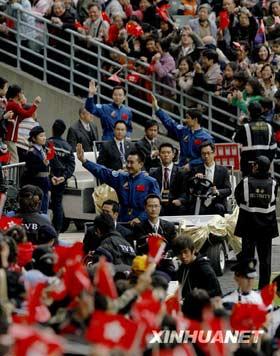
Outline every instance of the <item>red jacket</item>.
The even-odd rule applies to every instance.
[[[17,142],[18,134],[18,127],[21,121],[26,118],[31,117],[34,112],[36,111],[37,107],[37,106],[33,104],[28,110],[23,109],[21,105],[17,103],[13,100],[8,100],[6,111],[12,110],[14,112],[13,121],[7,121],[7,132],[5,138],[6,141],[10,141]]]

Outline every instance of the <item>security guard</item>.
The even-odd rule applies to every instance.
[[[121,120],[125,122],[127,127],[127,137],[130,137],[132,132],[132,112],[127,106],[123,105],[125,98],[126,92],[124,88],[120,86],[113,87],[112,95],[113,103],[107,104],[95,104],[94,100],[97,90],[93,79],[89,84],[88,97],[85,104],[85,108],[92,114],[100,118],[103,131],[102,140],[106,141],[114,139],[114,123]]]
[[[234,278],[238,286],[237,289],[225,295],[222,299],[223,304],[226,308],[230,308],[234,304],[238,303],[247,304],[263,304],[263,301],[259,292],[253,290],[254,281],[257,276],[256,267],[256,263],[257,263],[256,259],[252,258],[253,259],[244,259],[240,260],[237,264],[232,267],[231,270],[234,271]]]
[[[49,176],[50,172],[49,160],[47,158],[47,151],[45,146],[46,142],[46,137],[44,129],[40,126],[36,126],[31,129],[28,140],[29,140],[32,146],[28,152],[26,158],[26,162],[25,171],[22,177],[21,181],[21,185],[30,184],[40,187],[43,192],[42,202],[41,207],[41,212],[47,215],[49,199],[50,184],[50,180]]]
[[[160,196],[160,192],[158,184],[156,180],[148,175],[147,173],[141,170],[144,164],[144,157],[141,151],[131,151],[127,159],[127,172],[114,171],[96,163],[89,161],[84,158],[84,152],[81,144],[78,144],[76,150],[78,159],[82,162],[83,166],[95,176],[116,190],[120,205],[119,221],[124,222],[129,222],[132,226],[140,222],[147,217],[144,207],[145,197],[150,194],[155,194]]]
[[[243,176],[248,176],[251,172],[252,164],[258,156],[262,155],[268,157],[271,162],[275,156],[277,145],[274,139],[273,128],[269,123],[265,122],[261,115],[262,115],[262,108],[260,104],[255,102],[249,104],[248,109],[250,116],[250,122],[242,125],[236,132],[233,139],[236,143],[242,144],[241,151],[241,159],[240,163]]]
[[[156,115],[160,120],[168,131],[174,135],[179,140],[180,148],[179,166],[181,167],[184,166],[185,171],[189,171],[196,166],[203,163],[200,153],[200,147],[201,143],[205,141],[212,142],[214,141],[213,137],[204,129],[200,125],[202,118],[201,112],[197,109],[189,109],[186,116],[185,122],[187,126],[184,126],[175,122],[169,115],[159,108],[156,98],[153,96],[152,104]]]
[[[62,119],[56,119],[52,127],[53,136],[48,139],[48,142],[54,144],[55,154],[54,158],[50,161],[51,175],[51,199],[53,215],[53,220],[52,222],[55,228],[58,233],[61,231],[63,223],[63,211],[62,200],[65,189],[67,179],[71,177],[75,169],[75,160],[73,152],[71,147],[62,137],[62,136],[66,129],[66,125]]]
[[[270,281],[271,269],[271,260],[272,238],[278,237],[278,227],[276,217],[276,207],[277,185],[276,180],[270,176],[269,171],[270,165],[270,161],[266,156],[261,156],[256,159],[252,174],[248,177],[243,178],[237,186],[235,192],[235,198],[238,205],[240,207],[239,214],[235,230],[235,235],[242,238],[242,255],[246,258],[253,258],[255,253],[256,247],[260,263],[259,268],[259,289],[263,288]]]

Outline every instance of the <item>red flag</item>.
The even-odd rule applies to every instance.
[[[63,355],[63,340],[59,337],[50,329],[38,330],[33,327],[26,325],[16,324],[12,324],[9,329],[9,333],[15,340],[14,347],[12,351],[12,356],[27,356],[31,355],[42,356],[48,356],[53,355],[58,356]]]
[[[259,329],[263,325],[266,320],[267,311],[265,307],[261,305],[253,304],[241,304],[239,303],[234,305],[231,316],[230,321],[232,329],[241,331],[246,330],[254,330]]]
[[[164,237],[159,234],[149,234],[147,244],[148,242],[148,249],[149,253],[148,254],[150,261],[155,262],[153,263],[158,263],[160,260],[164,251],[166,245],[166,241]]]
[[[219,14],[220,21],[219,22],[219,28],[222,30],[226,30],[224,29],[228,28],[230,22],[229,17],[229,15],[227,11],[226,10],[222,10]]]
[[[46,159],[49,160],[55,159],[54,158],[56,153],[55,151],[55,147],[53,142],[48,142],[47,151]]]
[[[157,15],[159,15],[162,20],[166,22],[168,22],[170,20],[168,10],[171,6],[170,4],[163,4],[162,6],[158,7],[156,7],[156,11]]]
[[[111,314],[101,311],[95,311],[92,315],[89,327],[86,333],[86,337],[89,341],[97,344],[101,344],[111,349],[115,349],[118,348],[123,350],[128,351],[132,348],[135,342],[136,337],[138,328],[137,323],[127,319],[123,316],[118,314]]]
[[[137,38],[138,37],[142,36],[144,33],[144,32],[141,26],[137,23],[133,21],[129,21],[126,25],[126,30],[128,34]]]
[[[148,290],[141,294],[141,295],[133,305],[131,312],[132,318],[141,327],[143,331],[142,338],[140,343],[142,347],[146,346],[150,336],[153,331],[157,331],[159,328],[161,320],[160,309],[161,311],[161,302],[154,297],[152,290]]]
[[[94,280],[94,284],[97,289],[99,293],[110,298],[115,299],[118,297],[116,287],[113,279],[108,267],[109,266],[104,256],[101,256],[99,260],[98,266],[96,272]]]
[[[179,288],[178,288],[174,294],[175,295],[170,296],[165,302],[166,308],[167,313],[171,315],[175,314],[175,315],[181,310],[180,305]]]
[[[88,276],[88,274],[84,266],[81,262],[74,262],[72,261],[67,263],[66,271],[63,277],[64,282],[67,292],[67,293],[70,297],[74,298],[79,295],[84,290],[88,290],[88,292],[91,288],[91,282]]]
[[[10,162],[11,156],[10,152],[7,152],[1,155],[0,156],[0,162],[6,164],[8,164]]]
[[[277,287],[276,283],[271,283],[273,284],[266,285],[261,291],[261,295],[264,305],[267,306],[271,305],[275,297],[277,289]]]
[[[188,344],[182,344],[180,345],[175,347],[171,349],[170,348],[166,349],[160,349],[157,355],[162,356],[196,356],[196,353],[192,345]]]
[[[107,13],[105,12],[107,11],[103,11],[101,15],[103,20],[108,22],[110,25],[111,22],[109,17]]]
[[[39,283],[33,288],[29,288],[28,293],[27,302],[27,306],[28,314],[26,320],[28,324],[32,324],[36,322],[46,322],[50,319],[51,315],[48,309],[45,305],[43,305],[41,300],[42,294],[43,291],[47,284],[43,283]]]
[[[17,262],[20,267],[24,267],[26,264],[32,260],[32,255],[35,248],[30,241],[25,243],[20,243],[16,246],[18,247],[18,251]]]
[[[54,271],[57,272],[63,267],[65,267],[67,263],[67,261],[82,261],[83,255],[84,255],[83,250],[83,243],[81,242],[77,242],[70,246],[71,247],[65,246],[55,246],[54,248],[54,252],[57,256],[57,260],[54,266]]]
[[[140,77],[140,75],[136,72],[132,72],[134,73],[128,74],[126,79],[131,82],[133,83],[137,83],[139,81]]]
[[[23,220],[20,218],[12,217],[2,216],[0,219],[0,229],[5,231],[6,230],[7,230],[15,225],[22,225]]]

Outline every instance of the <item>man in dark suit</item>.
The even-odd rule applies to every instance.
[[[67,139],[68,143],[71,145],[73,152],[76,152],[77,143],[81,143],[85,152],[89,152],[93,151],[93,142],[98,140],[98,134],[97,129],[93,121],[93,117],[83,106],[79,110],[79,120],[72,125],[68,130]]]
[[[145,131],[145,136],[140,140],[136,142],[135,147],[136,149],[141,151],[145,156],[145,163],[144,168],[148,173],[152,167],[158,167],[161,165],[159,160],[158,155],[157,139],[159,131],[159,126],[156,120],[147,120],[144,125]]]
[[[162,235],[167,241],[166,251],[171,250],[171,244],[172,240],[176,237],[175,225],[165,220],[159,218],[160,213],[161,209],[161,201],[160,197],[154,194],[151,194],[146,197],[145,202],[145,208],[148,218],[142,221],[141,223],[134,226],[134,232],[133,236],[136,240],[137,253],[147,253],[148,247],[146,241],[147,235],[152,233],[156,233]]]
[[[161,191],[161,198],[162,206],[161,215],[181,215],[187,212],[184,206],[185,199],[184,196],[184,190],[186,178],[186,174],[176,165],[173,162],[175,154],[175,150],[172,144],[168,143],[162,143],[159,148],[159,155],[161,162],[161,166],[156,168],[151,168],[149,174],[158,181],[159,186]]]
[[[203,165],[196,166],[193,172],[193,176],[200,178],[205,178],[209,180],[213,183],[212,192],[212,199],[208,198],[203,201],[201,205],[200,214],[218,214],[223,216],[227,212],[226,199],[231,193],[231,186],[229,178],[229,174],[227,168],[223,166],[215,164],[214,155],[215,157],[215,148],[214,144],[207,141],[201,144],[201,156],[204,163]],[[195,202],[192,203],[195,205]]]
[[[109,200],[104,201],[102,205],[102,212],[109,215],[113,218],[115,226],[116,231],[121,234],[121,236],[131,243],[132,242],[132,237],[133,235],[131,230],[122,225],[117,222],[119,211],[119,205],[116,201],[108,199]],[[100,241],[100,239],[96,237],[94,223],[91,224],[93,225],[88,226],[83,242],[85,246],[86,254],[88,251],[92,251],[99,247]]]
[[[126,165],[126,160],[129,154],[133,147],[133,143],[125,139],[127,132],[127,127],[124,121],[118,120],[114,125],[114,139],[109,141],[103,142],[97,161],[97,163],[101,164],[108,168],[115,170],[124,169]]]

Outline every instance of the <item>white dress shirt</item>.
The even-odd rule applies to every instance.
[[[214,179],[215,165],[215,163],[213,163],[210,167],[205,165],[205,178],[209,180],[213,183]]]
[[[167,166],[168,167],[162,166],[162,183],[164,182],[164,178],[165,168],[168,168],[168,181],[170,186],[171,171],[172,173],[173,165],[174,165],[173,162],[172,163]]]
[[[90,124],[85,122],[82,120],[80,120],[80,121],[85,129],[86,131],[90,132]]]
[[[154,233],[158,233],[159,228],[160,224],[160,220],[159,218],[156,224],[153,223],[149,220],[148,220],[154,231]]]

